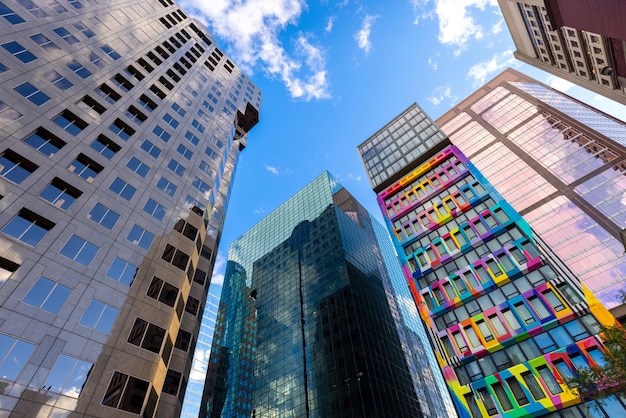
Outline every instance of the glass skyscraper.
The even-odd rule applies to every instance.
[[[620,291],[626,290],[626,262],[624,243],[620,235],[626,228],[626,124],[518,72],[508,69],[435,121],[454,144],[459,147],[494,186],[528,222],[575,274],[619,318],[626,314],[626,307],[621,306]]]
[[[457,410],[461,417],[516,416],[588,417],[590,409],[566,383],[579,369],[604,364],[604,348],[598,335],[602,325],[612,325],[616,322],[603,305],[562,263],[545,243],[535,235],[529,225],[462,152],[445,135],[417,105],[412,105],[358,147],[389,230],[402,262],[405,276],[423,320]],[[596,416],[626,412],[624,404],[616,398],[609,398],[606,406],[599,409]],[[516,124],[514,118],[502,117],[512,124]],[[508,175],[514,177],[517,173],[510,168]]]
[[[201,417],[394,417],[447,417],[446,403],[434,384],[438,370],[429,369],[424,357],[428,349],[420,338],[426,333],[417,320],[415,307],[399,308],[394,286],[404,286],[404,298],[408,295],[404,281],[387,262],[398,263],[390,243],[379,242],[385,237],[367,212],[331,175],[325,172],[231,244],[224,285],[204,392]],[[407,315],[413,315],[412,324],[407,326]]]
[[[64,1],[0,0],[0,387],[0,414],[30,417],[81,415],[110,417],[125,414],[175,416],[180,413],[206,298],[238,155],[246,147],[248,131],[257,123],[261,92],[219,48],[210,32],[199,21],[189,18],[173,1],[79,0]]]

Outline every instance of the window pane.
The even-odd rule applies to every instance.
[[[16,339],[0,333],[0,378],[13,381],[17,378],[22,369],[34,351],[36,347],[35,345],[22,341]]]

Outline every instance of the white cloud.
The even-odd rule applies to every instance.
[[[504,19],[502,19],[493,25],[491,29],[491,33],[492,35],[496,35],[500,33],[501,32],[503,27]]]
[[[434,8],[429,8],[431,0],[410,0],[415,12],[415,18],[414,23],[418,25],[419,19],[428,19],[433,18],[436,14],[439,24],[439,30],[438,39],[442,44],[453,46],[457,48],[453,55],[457,56],[467,48],[468,41],[473,38],[477,40],[483,39],[485,35],[485,31],[481,25],[476,22],[475,15],[476,9],[483,13],[486,7],[498,8],[497,0],[432,0],[434,3]],[[492,27],[488,33],[495,34],[501,32],[501,23]]]
[[[446,99],[451,99],[449,100],[455,102],[458,98],[454,96],[453,97],[451,87],[449,85],[441,86],[436,88],[432,91],[431,96],[426,99],[431,102],[435,106],[437,106]]]
[[[326,74],[326,63],[321,49],[310,42],[306,35],[299,33],[288,44],[293,50],[288,51],[278,37],[288,26],[295,25],[306,7],[306,0],[216,0],[212,1],[194,0],[182,0],[181,7],[205,22],[213,31],[228,42],[233,60],[247,72],[258,69],[278,78],[285,84],[292,97],[306,100],[330,98],[329,85]]]
[[[325,32],[329,33],[332,31],[334,24],[334,23],[337,18],[337,16],[330,16],[327,21],[327,24],[325,28]]]
[[[262,216],[265,214],[265,209],[262,207],[254,209],[254,213],[257,215]]]
[[[434,70],[432,71],[437,71],[438,67],[438,63],[432,58],[428,58],[428,63],[431,67]]]
[[[211,280],[211,286],[217,285],[222,286],[224,282],[224,276],[227,259],[221,252],[218,252],[214,266],[212,275]]]
[[[550,75],[546,81],[546,84],[555,89],[565,93],[573,87],[574,87],[574,84],[561,78],[551,75]]]
[[[362,180],[362,177],[358,175],[354,175],[351,173],[349,173],[348,176],[348,178],[350,178],[358,182]]]
[[[358,32],[354,36],[354,38],[357,42],[359,48],[364,50],[367,55],[372,47],[371,40],[370,42],[371,29],[374,22],[379,16],[373,15],[366,15],[362,22],[361,27]]]
[[[264,164],[265,169],[271,173],[277,176],[279,175],[279,171],[276,167],[268,165],[269,164]]]
[[[484,84],[487,78],[497,72],[501,71],[505,68],[514,64],[515,63],[515,59],[513,55],[513,50],[507,50],[500,53],[495,54],[490,60],[473,65],[469,70],[466,78],[470,78],[474,80],[473,85],[474,87],[478,87]]]

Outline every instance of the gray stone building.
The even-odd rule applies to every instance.
[[[257,123],[261,92],[217,46],[213,37],[201,23],[189,18],[173,1],[79,0],[1,0],[0,5],[0,415],[23,416],[172,416],[179,415],[238,155],[246,144],[248,131]]]

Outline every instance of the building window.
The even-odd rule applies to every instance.
[[[78,398],[80,395],[84,385],[90,374],[93,364],[87,362],[64,354],[60,354],[55,364],[49,374],[43,385],[45,390],[62,394],[69,397]]]
[[[4,334],[0,334],[0,353],[3,353],[0,357],[0,374],[3,380],[15,381],[33,353],[36,347],[35,345],[9,336]],[[0,10],[1,12],[2,3],[0,3]]]
[[[91,38],[95,36],[95,34],[81,22],[77,22],[72,25],[81,32],[87,38]]]
[[[109,86],[106,84],[102,84],[95,90],[97,94],[104,98],[106,101],[112,104],[119,100],[121,97],[121,95],[115,91]]]
[[[76,262],[85,266],[88,266],[95,256],[99,249],[99,247],[73,234],[59,253],[64,256],[71,259]]]
[[[160,327],[150,323],[140,318],[137,318],[134,324],[128,339],[127,342],[145,349],[154,353],[160,354],[166,335],[166,330]]]
[[[161,149],[148,140],[146,138],[146,141],[145,139],[140,147],[150,155],[155,158],[158,158],[161,152]]]
[[[137,61],[137,63],[149,73],[151,73],[154,69],[145,59],[141,58],[140,57]]]
[[[154,237],[154,235],[142,228],[135,224],[131,229],[127,237],[127,240],[136,245],[147,250],[148,250]]]
[[[139,81],[143,80],[145,77],[141,72],[134,67],[135,66],[129,65],[131,66],[126,67],[126,72],[132,76]]]
[[[0,15],[10,23],[13,25],[18,25],[16,24],[24,23],[25,21],[11,9],[4,4],[5,3],[0,2]]]
[[[480,388],[482,389],[478,389],[478,393],[486,409],[489,416],[490,416],[494,415],[498,413],[495,403],[491,395],[486,388]]]
[[[83,154],[79,154],[79,156],[72,162],[68,168],[69,171],[90,182],[103,170],[103,167]]]
[[[176,287],[162,280],[155,276],[153,278],[147,293],[148,296],[171,307],[174,307],[178,296],[179,289]]]
[[[138,267],[116,256],[106,274],[106,278],[107,277],[124,284],[128,286],[131,286],[135,278],[138,271]]]
[[[171,369],[168,369],[163,387],[163,393],[166,393],[175,396],[178,394],[178,388],[179,390],[182,375],[178,372]]]
[[[38,128],[36,131],[25,139],[24,138],[24,142],[48,157],[51,157],[59,151],[66,143],[55,136],[48,131],[42,128]]]
[[[158,105],[147,96],[143,93],[138,100],[140,105],[144,108],[150,112],[151,112],[156,109]]]
[[[93,221],[97,223],[110,230],[112,230],[120,216],[118,213],[99,203],[96,204],[87,217]]]
[[[88,124],[77,116],[65,109],[62,113],[52,120],[58,125],[69,133],[75,136],[84,130],[88,125]]]
[[[79,40],[66,29],[62,27],[59,27],[59,28],[52,29],[55,33],[69,44],[74,44],[79,42]]]
[[[152,417],[154,413],[158,399],[158,396],[155,391],[151,386],[149,382],[115,371],[112,377],[102,402],[103,405],[122,410],[137,414],[141,414],[143,409],[143,416]],[[149,392],[147,404],[146,399]],[[146,404],[144,409],[144,402]]]
[[[197,177],[196,176],[192,182],[192,186],[201,192],[206,195],[207,194],[211,191],[211,186]],[[434,289],[440,293],[442,291],[438,288]],[[440,304],[442,303],[440,300]]]
[[[197,228],[181,219],[174,225],[174,230],[182,234],[191,241],[195,241],[198,232]]]
[[[117,119],[108,127],[111,131],[124,140],[128,140],[136,131],[121,120]]]
[[[190,257],[185,253],[169,244],[167,244],[165,249],[162,255],[162,259],[170,263],[183,271],[186,270]]]
[[[121,148],[121,147],[102,134],[101,134],[91,143],[91,147],[99,153],[108,159],[111,159]]]
[[[8,280],[13,273],[21,266],[14,262],[3,257],[0,257],[0,286],[7,280]]]
[[[189,140],[193,145],[198,145],[200,139],[189,131],[186,131],[185,136],[185,138]]]
[[[186,111],[179,105],[177,103],[173,103],[171,107],[174,110],[182,117],[184,117],[186,115]]]
[[[98,55],[94,52],[90,52],[89,57],[90,62],[97,67],[101,69],[104,68],[105,64],[102,60],[99,55]]]
[[[25,303],[53,314],[57,315],[65,303],[70,294],[72,289],[45,277],[41,276],[22,300]]]
[[[170,196],[173,197],[177,189],[177,186],[176,186],[164,177],[161,177],[158,181],[156,187],[157,185],[157,188],[165,193]]]
[[[168,164],[167,167],[175,173],[180,176],[182,176],[186,170],[184,166],[183,166],[175,160],[171,159]]]
[[[193,315],[193,316],[197,316],[199,310],[199,306],[200,302],[199,300],[191,296],[189,296],[185,307],[185,311]]]
[[[179,349],[185,352],[189,350],[191,341],[191,334],[183,329],[179,329],[178,335],[175,344],[175,348]]]
[[[14,88],[14,90],[30,101],[37,106],[40,106],[46,103],[50,100],[50,97],[45,94],[31,84],[27,82],[25,82]]]
[[[164,99],[166,96],[166,94],[156,86],[154,84],[150,86],[149,90],[155,94],[155,95],[161,99]]]
[[[130,201],[134,195],[137,189],[118,177],[111,183],[109,189],[119,195],[126,200]]]
[[[30,38],[41,47],[45,49],[55,50],[56,49],[60,49],[60,48],[44,35],[40,33],[41,34],[36,34],[31,36]]]
[[[82,193],[81,191],[73,187],[59,178],[54,178],[50,184],[39,194],[40,197],[59,208],[66,211]]]
[[[12,55],[24,63],[28,63],[37,59],[37,57],[33,54],[27,50],[20,44],[14,41],[13,41],[0,45]]]
[[[542,379],[545,383],[549,390],[553,395],[556,395],[563,392],[563,390],[548,367],[546,365],[537,367],[537,371]]]
[[[92,298],[79,323],[84,326],[96,330],[105,334],[109,334],[119,313],[119,310],[102,302]]]
[[[177,152],[182,155],[185,159],[190,160],[193,156],[193,152],[191,151],[183,145],[182,144],[178,144],[180,145],[177,148]]]
[[[171,134],[170,134],[158,125],[156,125],[152,132],[156,135],[156,136],[162,140],[167,143],[170,139],[171,138]]]
[[[75,73],[82,78],[85,79],[91,76],[93,74],[92,73],[76,60],[73,60],[67,64],[68,68],[69,68]]]
[[[159,220],[162,220],[165,214],[165,208],[152,199],[150,197],[144,206],[143,210],[155,218]]]
[[[138,124],[142,124],[143,122],[147,120],[147,116],[145,115],[134,106],[131,105],[127,110],[125,113],[126,116],[134,122]]]
[[[106,44],[100,48],[112,59],[115,60],[117,60],[122,57],[108,45]]]
[[[43,75],[47,81],[51,83],[56,87],[63,91],[70,88],[74,85],[63,76],[56,71],[53,70]]]
[[[521,373],[521,376],[524,381],[526,385],[529,389],[533,397],[537,401],[546,398],[545,394],[538,383],[534,375],[529,371]]]
[[[540,300],[540,299],[535,296],[528,298],[528,301],[539,318],[541,320],[545,319],[553,315],[551,313]]]
[[[134,86],[131,82],[121,75],[120,74],[116,74],[112,79],[117,86],[121,89],[126,92],[127,92],[133,88]]]
[[[175,129],[179,126],[179,122],[173,117],[168,113],[167,113],[163,116],[163,120]]]
[[[54,223],[42,217],[27,209],[23,208],[19,212],[13,219],[6,224],[1,232],[16,239],[17,239],[30,246],[36,246],[50,229],[51,230],[55,225]]]
[[[150,169],[150,168],[135,157],[131,157],[127,164],[128,168],[142,177],[145,178],[148,173]]]
[[[196,128],[200,133],[202,133],[206,130],[205,129],[204,125],[203,125],[195,119],[192,122],[192,126]]]

